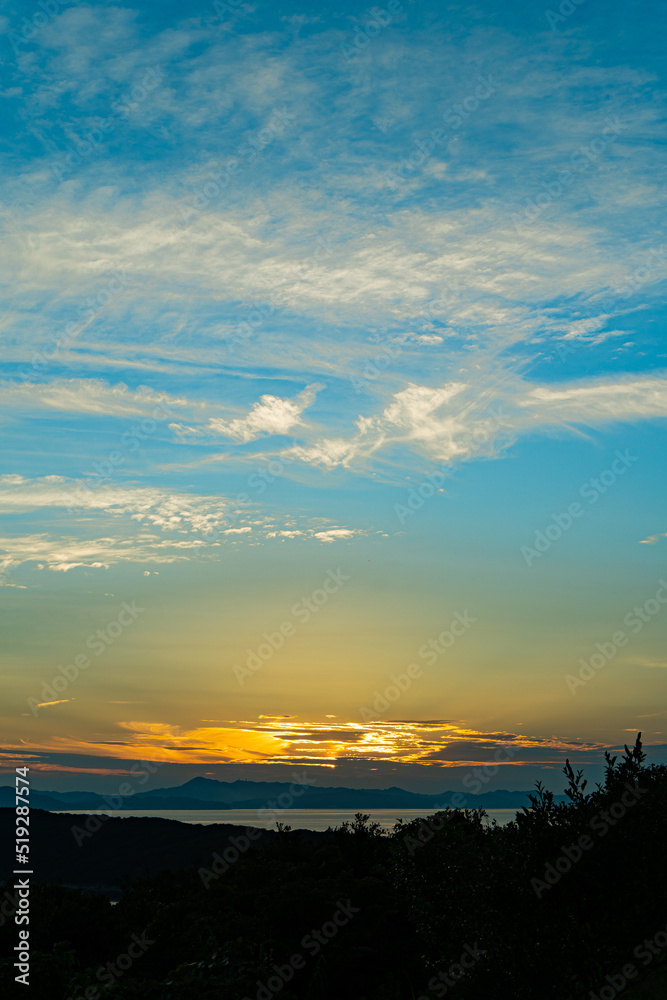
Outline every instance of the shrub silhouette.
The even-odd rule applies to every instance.
[[[566,798],[559,802],[540,782],[515,820],[502,828],[474,810],[443,810],[426,819],[402,823],[386,834],[366,814],[318,836],[282,827],[246,852],[206,889],[196,870],[203,859],[183,856],[179,869],[129,881],[117,906],[111,907],[106,897],[52,883],[34,886],[31,912],[33,959],[31,994],[33,1000],[81,997],[92,986],[111,1000],[219,1000],[278,996],[283,1000],[429,1000],[444,996],[462,1000],[581,1000],[599,992],[629,962],[646,976],[646,994],[640,977],[623,991],[624,1000],[667,995],[664,958],[659,948],[646,967],[633,953],[645,938],[651,940],[667,925],[666,888],[667,767],[647,764],[639,735],[618,759],[607,754],[604,781],[590,791],[582,773],[565,762]],[[155,943],[120,977],[104,988],[96,978],[97,970],[125,950],[132,934],[145,932]],[[330,924],[340,902],[358,911],[317,948],[304,943],[312,932]],[[0,929],[2,972],[11,983],[16,926],[9,920]],[[296,954],[303,954],[304,966],[273,991],[264,985]],[[56,818],[37,812],[35,821],[48,827]]]

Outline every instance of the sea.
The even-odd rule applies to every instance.
[[[74,815],[106,815],[116,817],[162,818],[192,824],[208,825],[213,824],[228,824],[274,830],[278,821],[296,830],[324,831],[331,827],[338,827],[345,821],[352,822],[356,812],[361,811],[370,816],[371,822],[377,822],[383,830],[388,831],[401,819],[406,822],[432,815],[437,810],[391,809],[346,810],[341,809],[333,810],[316,809],[300,810],[293,809],[279,810],[234,810],[108,810],[57,810]],[[517,809],[488,809],[486,823],[491,824],[495,821],[500,827],[515,819]]]

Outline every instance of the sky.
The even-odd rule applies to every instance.
[[[295,773],[319,784],[459,791],[478,769],[479,790],[531,788],[537,779],[559,791],[566,757],[598,779],[604,752],[642,734],[652,761],[666,760],[667,584],[665,309],[664,7],[648,0],[629,6],[566,0],[551,8],[523,2],[460,4],[392,0],[388,5],[222,2],[112,4],[10,2],[0,15],[2,202],[0,573],[3,783],[18,765],[30,766],[35,788],[114,790],[152,760],[161,762],[143,788],[176,785],[194,776],[291,781]]]

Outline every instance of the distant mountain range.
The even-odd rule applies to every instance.
[[[184,810],[273,809],[284,808],[307,809],[416,809],[434,811],[451,806],[471,808],[520,808],[529,803],[528,792],[499,790],[473,795],[447,791],[435,796],[410,792],[397,787],[382,789],[355,789],[343,787],[296,787],[301,794],[293,794],[295,786],[281,782],[257,782],[245,780],[226,782],[197,776],[180,786],[136,792],[121,799],[115,793],[36,791],[30,792],[31,807],[51,811],[88,810],[118,808],[125,810]],[[12,807],[14,803],[14,786],[0,786],[0,807]]]

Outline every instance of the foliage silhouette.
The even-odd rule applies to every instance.
[[[513,822],[502,828],[477,811],[445,809],[425,819],[399,824],[387,834],[365,814],[319,835],[280,826],[279,832],[257,841],[205,887],[198,869],[212,862],[181,839],[172,870],[130,878],[116,907],[105,896],[51,882],[34,885],[31,908],[32,1000],[78,998],[96,990],[93,1000],[242,1000],[278,996],[283,1000],[428,1000],[445,996],[463,1000],[580,1000],[595,995],[630,962],[641,975],[623,990],[624,1000],[643,1000],[667,995],[667,950],[658,949],[646,964],[634,950],[666,927],[667,766],[647,765],[640,735],[619,759],[607,754],[604,781],[589,792],[582,773],[566,761],[567,799],[559,802],[541,783]],[[154,943],[108,986],[99,982],[96,971],[125,952],[133,934],[144,934]],[[16,926],[8,919],[0,928],[0,958],[4,979],[11,982]],[[303,967],[284,980],[275,978],[295,954],[303,957]],[[338,928],[332,918],[341,904],[356,911]],[[54,823],[59,817],[36,812],[36,825]],[[335,928],[316,948],[312,934]]]

